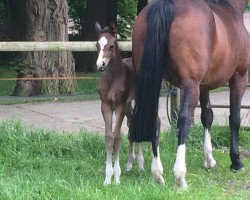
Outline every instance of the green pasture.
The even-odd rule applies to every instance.
[[[128,199],[161,200],[170,199],[177,200],[181,199],[186,200],[213,200],[250,199],[250,133],[241,129],[240,138],[240,142],[243,161],[247,172],[235,173],[229,170],[230,162],[228,154],[228,129],[224,127],[215,126],[212,130],[213,143],[215,148],[214,156],[217,161],[218,165],[215,169],[207,171],[203,167],[202,138],[202,127],[199,125],[194,125],[188,138],[187,165],[187,180],[189,187],[188,191],[184,191],[175,187],[174,182],[174,177],[172,172],[176,151],[176,138],[175,131],[161,133],[161,156],[164,168],[164,177],[166,181],[165,185],[157,185],[153,182],[150,171],[151,157],[151,147],[146,143],[144,144],[145,168],[145,172],[138,173],[136,163],[130,173],[122,171],[121,184],[119,185],[113,184],[107,187],[103,186],[105,167],[105,151],[103,137],[94,133],[88,133],[83,130],[78,133],[65,134],[33,127],[27,127],[16,120],[6,122],[0,122],[0,163],[0,197],[4,200],[29,200],[38,199],[77,200],[102,200],[106,199],[113,200],[119,199],[124,200]],[[121,166],[123,170],[126,163],[128,151],[128,147],[127,136],[124,136],[121,151]]]
[[[88,79],[81,79],[77,79],[76,84],[76,94],[95,94],[96,92],[96,90],[100,74],[96,73],[83,73],[77,72],[76,75],[78,77],[87,77]],[[0,96],[8,96],[12,94],[14,90],[16,83],[16,81],[8,80],[4,80],[6,81],[0,81]],[[17,75],[16,71],[9,66],[0,66],[0,78],[16,78]],[[89,79],[91,77],[94,79]]]

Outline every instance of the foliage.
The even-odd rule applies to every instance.
[[[133,0],[118,0],[118,32],[122,39],[126,39],[126,38],[131,36],[131,28],[135,18],[136,14],[136,5],[137,1]],[[87,0],[68,0],[69,10],[69,15],[71,20],[72,18],[75,25],[73,28],[78,31],[74,34],[77,34],[72,38],[76,39],[79,38],[76,35],[82,33],[81,32],[81,30],[84,18],[84,12]]]
[[[132,27],[134,21],[136,16],[136,2],[133,0],[119,0],[118,5],[118,33],[121,37],[122,39],[126,39],[129,37],[131,37]]]
[[[0,21],[6,18],[7,13],[6,8],[6,2],[8,1],[4,0],[0,0]]]
[[[97,200],[106,199],[129,199],[150,199],[197,200],[201,199],[205,200],[216,199],[224,200],[249,199],[250,172],[238,173],[233,173],[229,171],[229,164],[228,153],[215,150],[214,155],[218,162],[218,167],[212,170],[207,171],[202,167],[203,153],[199,151],[188,149],[186,161],[188,169],[187,176],[189,187],[188,191],[177,190],[174,186],[174,179],[172,170],[176,151],[176,136],[168,132],[162,133],[161,140],[161,155],[164,168],[164,176],[166,180],[166,184],[162,186],[155,185],[152,180],[150,169],[151,161],[151,150],[150,145],[144,144],[145,170],[141,175],[137,170],[136,163],[132,172],[126,173],[122,173],[121,184],[104,187],[102,184],[104,179],[105,163],[105,151],[103,137],[83,131],[73,134],[59,134],[58,132],[42,130],[38,128],[25,126],[18,121],[0,123],[0,158],[1,162],[0,169],[0,193],[1,199],[17,199],[21,200],[32,199],[58,199],[62,200],[75,199]],[[121,151],[121,164],[122,170],[126,162],[128,150],[128,143],[126,135],[123,139]],[[246,158],[243,160],[248,170],[250,165]]]
[[[74,34],[79,34],[81,33],[82,23],[83,25],[84,12],[86,5],[87,0],[68,0],[69,10],[69,18],[73,20],[74,24],[73,30],[78,30],[76,31],[79,32]]]
[[[250,9],[250,1],[247,6],[246,11],[248,11],[249,13]]]

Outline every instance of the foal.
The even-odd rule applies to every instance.
[[[125,114],[127,117],[127,124],[129,127],[133,111],[131,104],[131,102],[134,97],[135,73],[132,63],[132,59],[130,58],[122,59],[120,53],[117,42],[115,26],[106,27],[102,29],[99,23],[96,22],[95,28],[98,34],[98,41],[96,45],[99,53],[96,64],[98,70],[102,72],[98,87],[98,92],[101,99],[101,109],[105,124],[105,133],[106,159],[106,175],[104,185],[109,185],[113,174],[114,176],[115,183],[119,183],[121,171],[119,161],[119,154],[121,139],[121,126]],[[134,157],[134,146],[133,142],[130,142],[128,161],[126,165],[126,169],[127,171],[131,170]],[[143,157],[141,144],[139,144],[137,161],[138,163],[139,171],[143,170],[144,159]],[[114,130],[112,130],[113,114],[115,112],[116,120]],[[114,149],[114,168],[112,165],[112,155]]]

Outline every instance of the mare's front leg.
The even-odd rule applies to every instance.
[[[127,105],[122,103],[118,105],[115,111],[116,119],[116,123],[114,131],[114,156],[115,154],[114,161],[114,175],[115,181],[116,183],[120,183],[120,179],[121,171],[119,160],[120,145],[121,143],[121,128],[125,113],[126,106]]]
[[[241,103],[242,97],[246,88],[248,77],[246,72],[246,75],[242,77],[237,73],[236,72],[232,78],[231,78],[229,82],[230,88],[230,113],[229,120],[231,133],[230,146],[230,156],[232,163],[230,167],[232,170],[241,171],[239,170],[244,170],[244,166],[240,160],[240,156],[238,144],[238,139],[240,123],[240,115]]]
[[[205,157],[204,162],[204,166],[207,170],[216,166],[216,162],[213,157],[212,153],[212,149],[211,136],[210,131],[213,120],[213,112],[211,108],[211,105],[209,97],[209,91],[207,90],[200,92],[200,96],[201,114],[201,121],[203,125],[204,129],[204,155]]]
[[[195,84],[197,85],[193,85],[184,87],[183,91],[183,95],[180,107],[177,124],[178,132],[178,146],[176,160],[174,166],[174,173],[176,180],[176,184],[181,187],[186,188],[187,188],[187,184],[185,180],[186,168],[185,156],[186,152],[186,148],[185,143],[187,135],[191,126],[192,114],[198,102],[199,96],[199,84]]]
[[[111,106],[104,102],[102,102],[101,105],[101,109],[105,124],[105,137],[106,155],[106,163],[105,178],[104,185],[108,185],[111,184],[111,180],[114,172],[112,164],[112,157],[114,142],[114,136],[112,132],[112,118],[113,112]]]
[[[151,167],[151,171],[155,182],[160,184],[164,184],[163,172],[163,168],[162,163],[160,158],[159,147],[160,128],[160,126],[161,124],[159,116],[157,116],[157,124],[156,139],[152,141],[152,145],[153,157]]]
[[[129,142],[129,151],[127,165],[126,163],[125,169],[126,171],[130,171],[132,168],[133,162],[135,158],[134,149],[134,142],[130,141]],[[144,160],[142,148],[142,143],[138,143],[138,156],[137,158],[138,168],[140,172],[144,170]],[[132,102],[128,102],[126,107],[126,111],[127,123],[128,128],[130,127],[130,123],[132,118],[133,113],[133,109],[131,103]]]

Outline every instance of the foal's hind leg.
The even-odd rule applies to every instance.
[[[151,170],[152,174],[155,182],[160,184],[164,184],[163,172],[163,168],[162,163],[160,159],[159,146],[160,126],[160,119],[158,115],[157,117],[157,126],[156,139],[153,141],[152,142],[153,160],[152,159]]]
[[[240,160],[240,157],[238,145],[238,133],[240,125],[240,115],[241,103],[242,97],[246,88],[247,82],[247,78],[248,80],[247,74],[243,77],[242,77],[237,73],[230,79],[229,83],[230,87],[230,113],[229,120],[231,133],[230,148],[230,156],[232,163],[230,168],[233,170],[239,171],[244,169],[244,166]]]
[[[134,149],[134,142],[130,141],[129,142],[129,149],[128,160],[126,165],[125,168],[126,171],[130,171],[132,168],[133,162],[135,158]],[[132,102],[128,102],[126,106],[126,110],[127,124],[128,128],[130,127],[130,123],[132,118],[133,109],[131,103]]]
[[[213,110],[212,112],[209,96],[209,91],[207,90],[200,92],[200,96],[201,114],[201,119],[204,129],[204,155],[205,157],[204,162],[204,166],[207,170],[216,166],[216,162],[213,157],[212,152],[212,147],[210,131],[211,125],[213,121]]]
[[[126,163],[125,169],[126,171],[130,171],[132,168],[133,162],[135,158],[134,149],[134,142],[130,141],[129,142],[129,152],[127,164]],[[144,169],[144,160],[142,148],[142,144],[140,143],[138,143],[138,155],[137,160],[139,171],[143,171]],[[131,103],[132,102],[128,102],[126,108],[127,124],[128,128],[130,127],[130,123],[132,118],[133,110]]]
[[[114,172],[112,164],[112,157],[114,142],[114,137],[112,131],[112,118],[113,112],[111,108],[107,103],[103,102],[102,101],[101,106],[102,114],[104,119],[105,125],[105,137],[106,155],[106,163],[105,178],[104,185],[108,185],[111,184],[111,180]]]

